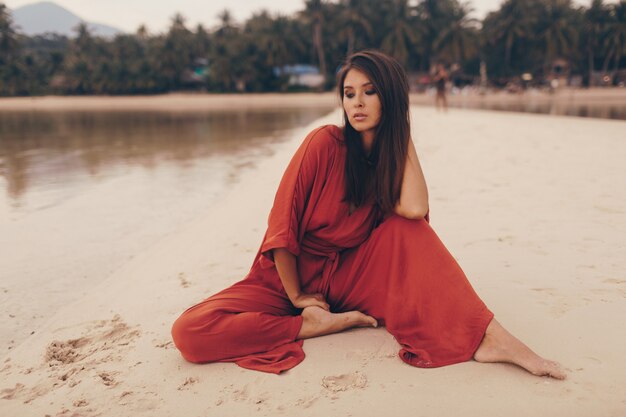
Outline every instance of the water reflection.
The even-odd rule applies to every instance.
[[[139,166],[150,170],[163,163],[173,163],[183,167],[197,160],[211,156],[232,155],[271,139],[294,127],[304,125],[329,112],[332,108],[323,107],[303,109],[250,111],[213,111],[205,113],[127,112],[0,112],[0,175],[6,182],[6,194],[14,205],[19,205],[22,197],[30,190],[37,187],[65,187],[116,173],[128,166]]]

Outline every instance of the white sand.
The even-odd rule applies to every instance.
[[[561,361],[571,374],[565,382],[534,377],[511,365],[469,362],[437,369],[416,369],[405,364],[397,357],[398,343],[383,329],[361,329],[305,341],[306,358],[302,364],[280,376],[241,369],[233,364],[192,365],[184,361],[170,343],[170,324],[185,308],[242,278],[249,268],[263,236],[276,185],[293,152],[310,129],[324,123],[341,123],[338,112],[301,130],[254,171],[244,175],[238,185],[210,212],[174,235],[145,250],[86,297],[52,317],[46,325],[0,361],[0,416],[138,416],[243,416],[247,415],[322,416],[626,416],[626,325],[626,272],[624,268],[626,225],[626,139],[626,122],[476,111],[452,111],[444,116],[431,109],[414,107],[413,116],[414,136],[430,189],[432,225],[469,276],[476,289],[503,324],[542,355]]]

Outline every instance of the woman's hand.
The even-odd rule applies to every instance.
[[[316,306],[320,307],[325,310],[329,312],[329,305],[326,301],[323,295],[319,293],[313,294],[301,294],[295,297],[291,300],[293,305],[297,308],[304,309],[305,307]]]
[[[275,264],[280,278],[286,293],[295,308],[303,309],[310,306],[317,306],[329,312],[329,306],[323,295],[319,293],[309,294],[301,292],[297,269],[296,256],[284,248],[277,248],[273,250]]]

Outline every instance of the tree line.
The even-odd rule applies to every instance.
[[[201,24],[193,28],[188,27],[183,16],[176,13],[167,32],[151,34],[143,25],[133,34],[120,34],[111,39],[94,36],[84,24],[79,25],[73,38],[58,35],[26,36],[19,33],[6,6],[0,2],[0,95],[11,96],[51,94],[148,94],[199,88],[217,92],[246,91],[250,92],[285,91],[289,89],[288,76],[275,70],[286,65],[309,64],[318,67],[327,80],[325,88],[332,88],[337,67],[346,55],[365,48],[379,49],[395,57],[412,73],[427,73],[437,61],[457,67],[468,78],[478,77],[482,62],[491,82],[504,83],[528,72],[538,78],[545,77],[555,59],[565,60],[572,74],[580,75],[585,85],[594,85],[594,73],[614,73],[626,65],[626,0],[608,3],[601,0],[592,0],[588,6],[575,6],[571,0],[504,0],[497,11],[490,12],[482,21],[471,18],[471,4],[453,0],[420,0],[416,3],[408,0],[306,0],[304,9],[290,16],[258,11],[243,23],[235,22],[230,12],[225,10],[219,14],[219,25],[210,30]]]

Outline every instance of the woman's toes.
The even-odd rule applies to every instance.
[[[551,369],[549,375],[552,377],[556,379],[563,380],[567,378],[567,375],[560,364],[558,362],[554,362],[550,361],[551,367]]]
[[[356,325],[361,326],[366,326],[377,327],[377,320],[374,318],[361,312],[355,311],[356,323]]]
[[[530,372],[535,375],[540,376],[548,376],[557,379],[562,380],[566,379],[566,374],[563,370],[560,364],[556,362],[547,360],[542,360],[538,367],[534,370]]]

